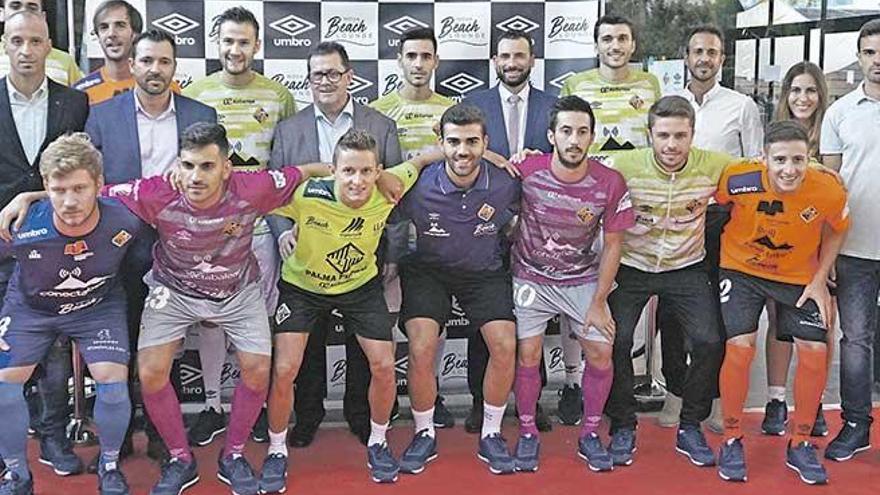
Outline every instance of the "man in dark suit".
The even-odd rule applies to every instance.
[[[365,130],[378,142],[379,161],[387,167],[396,165],[402,161],[396,126],[393,120],[368,107],[356,103],[346,91],[353,74],[345,48],[334,42],[323,42],[314,49],[308,59],[309,77],[314,103],[276,126],[269,168],[277,168],[292,163],[332,162],[332,152],[338,139],[350,128]],[[297,421],[287,440],[294,447],[304,447],[310,444],[324,415],[323,399],[326,394],[326,364],[325,345],[330,322],[329,318],[311,334],[296,383],[294,405]],[[365,443],[370,431],[367,395],[370,373],[366,358],[353,336],[346,340],[346,391],[344,403],[344,415],[353,432]],[[289,221],[272,217],[269,224],[278,237],[282,258],[290,254],[294,237]],[[272,451],[273,433],[277,443],[283,428],[273,428],[270,413],[270,455]]]
[[[499,83],[492,88],[474,93],[463,102],[478,107],[486,117],[489,150],[507,158],[527,148],[548,153],[552,150],[547,137],[549,125],[549,114],[557,98],[531,86],[530,75],[535,59],[532,49],[533,39],[523,31],[510,30],[502,33],[498,40],[493,61]],[[473,407],[465,423],[465,427],[468,432],[476,433],[480,431],[483,414],[482,384],[489,356],[488,349],[480,332],[473,332],[468,341],[468,384],[473,397]],[[539,406],[536,422],[542,431],[548,431],[552,426]],[[546,376],[542,365],[542,375],[546,384]],[[576,358],[580,359],[579,348]]]
[[[0,205],[4,206],[20,192],[42,189],[42,181],[38,167],[41,154],[48,144],[67,132],[82,130],[89,112],[87,96],[50,80],[46,75],[46,60],[52,48],[45,19],[41,14],[25,10],[11,15],[6,19],[4,48],[11,68],[8,76],[0,80]],[[38,381],[43,407],[42,421],[35,422],[41,437],[41,461],[50,464],[58,474],[76,474],[82,470],[82,464],[75,455],[65,433],[67,414],[67,378],[70,373],[69,347],[55,345],[42,364],[44,376]],[[14,265],[11,260],[0,265],[0,305]]]
[[[176,41],[164,31],[153,29],[137,35],[132,43],[131,72],[136,82],[134,90],[126,92],[93,107],[85,128],[96,148],[103,152],[105,183],[112,184],[165,173],[174,165],[178,155],[179,138],[185,129],[196,122],[217,123],[217,114],[213,108],[173,92],[172,86],[176,65]],[[122,274],[126,289],[129,311],[129,331],[132,353],[135,352],[141,314],[147,289],[141,280],[152,264],[151,247],[156,238],[152,229],[149,234],[141,236],[130,249],[131,263],[127,264]],[[151,428],[146,428],[149,437],[148,454],[155,459],[166,455],[160,439]],[[130,448],[129,437],[126,448]]]

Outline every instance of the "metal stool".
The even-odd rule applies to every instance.
[[[633,352],[633,358],[638,357],[643,352],[645,356],[646,366],[645,374],[634,377],[634,395],[642,411],[652,411],[661,409],[666,393],[664,386],[653,376],[654,344],[657,332],[657,315],[658,297],[653,295],[649,300],[644,313],[645,317],[645,343],[643,348]]]
[[[91,420],[87,417],[85,391],[85,367],[76,342],[71,341],[71,351],[73,382],[73,406],[74,404],[73,416],[67,427],[67,435],[74,444],[81,445],[94,445],[98,440],[94,430],[89,428],[91,425]]]

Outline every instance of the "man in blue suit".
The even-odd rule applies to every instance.
[[[140,34],[132,42],[131,71],[136,83],[134,90],[123,93],[92,108],[86,123],[86,130],[95,146],[103,153],[105,182],[112,184],[165,173],[174,165],[178,155],[179,137],[187,127],[197,122],[217,123],[217,115],[214,109],[194,100],[174,93],[171,88],[176,67],[176,48],[174,38],[164,31],[153,29]],[[141,279],[152,263],[151,250],[156,234],[152,232],[142,237],[130,248],[131,262],[123,273],[129,308],[129,335],[131,339],[131,349],[136,349],[140,318],[147,290]],[[164,457],[165,450],[158,435],[148,427],[148,455],[157,459]],[[130,449],[130,434],[122,451]]]
[[[555,97],[532,86],[530,80],[531,71],[534,65],[533,40],[526,32],[511,30],[502,33],[498,40],[493,60],[499,83],[492,88],[474,93],[463,102],[478,107],[486,117],[486,125],[489,138],[488,149],[507,158],[524,149],[533,149],[548,153],[552,149],[547,137],[549,125],[549,114],[556,101]],[[468,345],[468,384],[473,397],[473,407],[465,423],[466,430],[473,433],[480,431],[483,414],[482,409],[482,384],[488,360],[488,350],[480,332],[473,332]],[[547,431],[553,427],[543,412],[539,407],[536,422],[542,431]],[[580,362],[580,349],[576,348],[575,358]],[[577,341],[573,339],[574,347],[578,346]]]

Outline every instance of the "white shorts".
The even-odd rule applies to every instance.
[[[524,339],[543,334],[549,321],[556,315],[560,316],[560,328],[570,328],[571,332],[579,338],[586,340],[611,343],[599,330],[593,327],[584,329],[586,315],[597,287],[596,282],[573,286],[554,286],[535,283],[518,278],[513,278],[517,339]]]

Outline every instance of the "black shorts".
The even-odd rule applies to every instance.
[[[275,333],[312,333],[320,319],[336,308],[342,314],[342,324],[346,331],[367,339],[386,341],[392,341],[394,318],[388,311],[381,280],[377,277],[364,285],[350,292],[337,295],[326,295],[309,292],[284,281],[279,281],[279,300],[275,315]]]
[[[402,292],[401,321],[405,322],[413,318],[420,317],[434,319],[442,328],[450,316],[452,307],[451,298],[453,294],[473,327],[479,329],[486,323],[497,320],[515,321],[513,310],[512,279],[508,270],[469,272],[413,263],[403,263],[400,268],[400,276]]]
[[[759,319],[767,298],[774,301],[777,309],[777,339],[791,342],[794,338],[817,342],[826,342],[827,336],[826,328],[822,321],[817,304],[809,299],[800,309],[795,306],[803,291],[805,286],[784,283],[765,279],[732,270],[720,269],[720,290],[722,314],[728,338],[753,332],[758,328]]]

